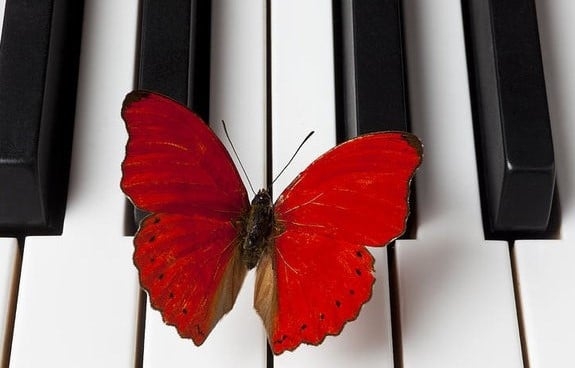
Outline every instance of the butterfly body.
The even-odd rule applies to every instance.
[[[370,299],[374,280],[374,260],[366,246],[384,246],[405,232],[408,213],[409,184],[422,158],[422,145],[415,136],[404,132],[388,132],[367,134],[340,144],[318,158],[294,179],[273,204],[268,190],[260,190],[250,204],[240,176],[227,150],[206,124],[190,110],[167,97],[144,91],[136,91],[127,95],[122,110],[129,136],[122,168],[122,190],[138,208],[150,213],[141,223],[134,240],[134,262],[139,272],[140,284],[148,293],[152,307],[160,311],[165,322],[174,326],[182,337],[191,338],[196,345],[202,344],[220,319],[232,308],[248,269],[256,268],[254,307],[262,319],[272,351],[276,354],[295,349],[302,343],[318,345],[329,335],[338,335],[347,322],[356,319],[363,304]]]
[[[261,189],[255,196],[251,203],[250,208],[248,213],[240,223],[239,235],[239,239],[243,239],[241,246],[241,257],[248,270],[253,269],[259,261],[263,252],[271,245],[272,237],[275,223],[273,207],[273,203],[269,191],[265,189]]]

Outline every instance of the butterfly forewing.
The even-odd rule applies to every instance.
[[[201,119],[185,107],[170,99],[159,95],[135,90],[126,97],[122,110],[122,116],[125,121],[129,135],[125,159],[122,164],[123,177],[120,185],[137,207],[149,212],[169,212],[194,214],[198,211],[213,216],[229,219],[231,215],[245,209],[248,205],[247,193],[239,175],[225,147]]]
[[[168,98],[152,93],[137,91],[126,96],[122,111],[129,135],[125,159],[122,165],[123,173],[121,187],[137,207],[152,214],[143,220],[135,237],[134,262],[138,269],[142,287],[147,290],[152,306],[160,311],[165,322],[175,326],[181,335],[192,339],[198,345],[202,343],[217,322],[233,305],[246,272],[239,256],[236,222],[249,207],[247,194],[232,160],[222,144],[201,119],[183,106]]]
[[[275,211],[277,226],[280,230],[275,236],[273,245],[258,269],[255,306],[264,321],[273,351],[277,353],[295,349],[301,342],[317,345],[327,336],[340,333],[345,323],[356,318],[362,305],[370,298],[373,281],[373,258],[363,245],[384,246],[403,233],[409,209],[408,205],[409,183],[421,160],[421,145],[417,138],[407,133],[392,132],[370,134],[349,141],[334,148],[315,161],[293,181],[277,200]],[[262,287],[267,279],[273,279],[274,287],[271,291]]]
[[[403,233],[409,209],[408,202],[409,185],[411,178],[421,159],[421,144],[413,135],[401,132],[389,132],[364,135],[344,143],[327,152],[315,161],[292,182],[280,196],[275,205],[276,217],[280,223],[286,223],[290,228],[301,227],[310,232],[365,245],[385,245]]]

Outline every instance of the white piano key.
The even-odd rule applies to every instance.
[[[255,281],[254,273],[250,272],[247,276],[242,289],[231,312],[222,319],[211,333],[202,346],[196,347],[191,340],[181,338],[173,327],[165,325],[162,320],[160,313],[150,308],[149,303],[146,318],[146,333],[144,345],[144,367],[224,367],[228,366],[237,367],[266,367],[266,342],[262,324],[253,307],[253,285]]]
[[[14,295],[14,285],[15,278],[19,276],[16,273],[18,269],[18,263],[20,260],[20,254],[18,247],[17,240],[13,238],[0,238],[0,366],[7,366],[8,358],[8,347],[11,337],[11,326],[13,318],[13,314],[12,306]]]
[[[514,255],[516,259],[518,284],[520,292],[525,340],[528,360],[530,368],[560,367],[571,367],[575,365],[575,356],[573,352],[573,347],[575,343],[575,317],[572,313],[575,309],[575,291],[573,287],[575,280],[575,249],[573,238],[564,238],[560,241],[547,241],[527,240],[517,241],[514,251]]]
[[[318,156],[334,146],[336,142],[335,126],[333,44],[331,3],[325,0],[317,1],[312,3],[302,0],[288,2],[277,0],[271,2],[271,42],[272,154],[274,177],[284,167],[298,146],[310,131],[315,131],[314,135],[304,146],[296,158],[274,185],[274,193],[276,198],[290,182]]]
[[[77,107],[67,212],[62,236],[48,237],[28,237],[25,243],[10,367],[56,366],[61,367],[125,367],[134,365],[138,288],[135,270],[131,258],[133,246],[131,238],[123,236],[125,198],[119,188],[121,162],[127,136],[120,115],[121,104],[125,94],[132,89],[136,40],[137,1],[87,0],[85,6],[85,14]]]
[[[217,0],[212,3],[212,28],[210,124],[225,145],[229,145],[224,135],[221,120],[225,121],[232,141],[256,190],[265,185],[266,134],[265,130],[266,114],[266,32],[265,0],[238,1],[230,0]],[[191,340],[180,338],[174,328],[164,324],[159,313],[148,306],[144,350],[144,367],[185,367],[194,366],[217,367],[266,367],[266,340],[262,323],[253,306],[254,272],[248,274],[232,311],[222,318],[202,346],[196,347]]]
[[[416,177],[418,226],[416,240],[400,240],[396,242],[401,333],[402,359],[404,367],[523,367],[508,248],[506,242],[485,241],[482,230],[465,54],[460,4],[459,0],[428,1],[424,0],[406,0],[404,7],[408,70],[413,130],[422,139],[424,146],[423,164]]]
[[[575,129],[572,124],[575,119],[575,108],[572,103],[575,98],[575,75],[572,66],[575,62],[575,25],[572,20],[575,15],[575,3],[569,0],[551,1],[536,1],[543,59],[554,143],[557,175],[557,184],[561,206],[561,225],[560,240],[526,240],[516,241],[513,254],[515,259],[523,322],[524,335],[529,368],[560,367],[568,367],[575,366],[575,356],[572,351],[575,344],[575,271],[575,170],[575,149],[573,145],[575,138]]]
[[[306,168],[309,163],[335,145],[334,69],[331,1],[284,1],[278,0],[271,3],[272,140],[272,155],[274,176],[282,169],[308,132],[314,129],[315,133],[306,143],[291,164],[274,185],[274,197],[278,196],[297,174]],[[393,362],[386,251],[382,249],[377,249],[373,252],[376,259],[377,280],[375,284],[372,298],[362,309],[358,319],[346,325],[339,337],[328,336],[319,347],[302,345],[293,352],[286,352],[274,359],[274,367],[298,367],[305,366],[322,367],[345,366],[380,367],[393,367]]]

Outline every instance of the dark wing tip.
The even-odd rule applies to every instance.
[[[149,96],[150,92],[139,90],[134,90],[127,94],[123,102],[122,107],[122,112],[126,110],[128,108],[134,103],[138,102],[145,98]]]
[[[402,137],[411,147],[415,149],[419,156],[423,156],[423,146],[421,142],[418,137],[413,134],[406,132],[402,132]]]

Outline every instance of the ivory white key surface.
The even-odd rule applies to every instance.
[[[272,141],[274,177],[282,169],[303,139],[312,130],[316,131],[274,186],[274,197],[278,196],[289,183],[317,157],[335,145],[335,121],[332,16],[331,1],[278,1],[271,3]],[[373,367],[392,367],[393,363],[387,270],[387,261],[385,249],[371,249],[376,259],[375,267],[377,271],[372,298],[362,309],[358,319],[347,324],[340,336],[328,336],[320,346],[301,345],[293,352],[286,352],[274,359],[274,367],[341,367],[350,366]]]
[[[523,367],[508,247],[506,242],[484,240],[481,222],[479,198],[461,13],[460,0],[406,0],[403,7],[404,13],[412,128],[425,144],[423,164],[416,177],[418,222],[416,240],[398,240],[396,244],[403,368],[443,367]]]
[[[575,99],[575,75],[573,68],[575,61],[575,2],[568,0],[558,1],[536,1],[540,38],[554,143],[558,189],[561,211],[561,229],[558,240],[528,240],[516,241],[514,251],[522,311],[527,355],[530,368],[563,367],[575,367],[575,355],[573,349],[575,345],[575,166],[575,150],[573,146],[575,139],[575,107],[572,103]]]
[[[13,293],[14,278],[19,276],[15,274],[19,260],[19,253],[17,240],[13,238],[0,238],[0,366],[4,366],[7,362],[8,356],[4,356],[7,353],[6,346],[9,342],[10,336],[9,328],[13,317],[11,309]]]
[[[134,365],[138,286],[136,274],[131,258],[133,246],[131,238],[123,236],[125,198],[119,188],[121,163],[127,136],[120,115],[121,103],[126,93],[132,88],[136,39],[137,1],[86,0],[78,96],[67,211],[62,236],[27,238],[25,243],[10,367],[129,367]]]
[[[266,104],[265,1],[261,0],[238,1],[232,0],[217,0],[212,2],[212,28],[210,125],[229,148],[220,120],[225,120],[231,139],[255,187],[263,187],[265,179],[265,132]],[[175,329],[164,324],[159,313],[147,306],[144,360],[144,367],[266,367],[266,341],[263,326],[253,306],[254,271],[248,273],[232,311],[221,319],[202,346],[196,347],[192,340],[180,338]]]

